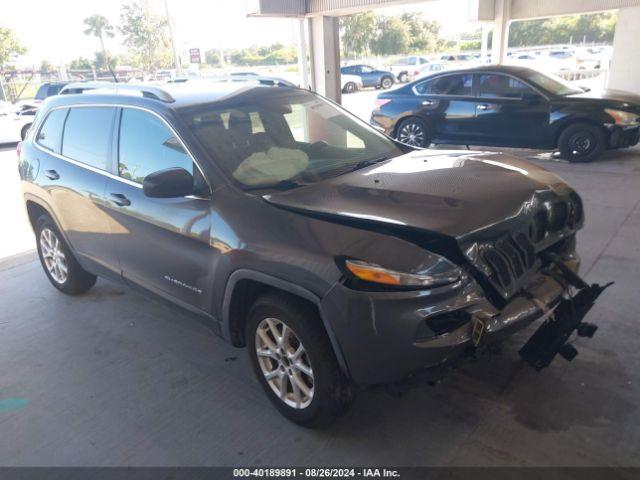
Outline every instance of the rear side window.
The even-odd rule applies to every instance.
[[[445,95],[468,96],[472,95],[472,80],[473,76],[470,74],[463,74],[461,75],[450,75],[441,77],[433,80],[431,84],[432,94]]]
[[[119,153],[119,176],[142,184],[145,177],[151,173],[170,168],[183,168],[193,175],[194,171],[193,162],[181,142],[165,124],[154,115],[144,111],[125,108],[122,113],[120,128]]]
[[[62,154],[67,157],[99,169],[108,170],[108,158],[113,121],[116,109],[109,107],[79,107],[70,109],[65,126],[62,147]]]
[[[479,75],[480,92],[480,96],[486,98],[514,98],[518,99],[523,97],[527,92],[531,92],[531,89],[524,83],[514,78],[502,75],[494,74]]]
[[[35,99],[40,100],[44,100],[47,96],[48,87],[50,87],[46,84],[40,86],[35,96]]]
[[[37,144],[46,149],[59,154],[60,153],[63,127],[67,115],[68,109],[59,109],[51,111],[44,121],[42,126],[38,132],[36,139]]]

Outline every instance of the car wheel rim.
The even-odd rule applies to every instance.
[[[391,86],[391,83],[389,79],[384,79],[382,83],[383,88],[387,89],[388,88]]]
[[[425,136],[424,131],[421,126],[416,123],[408,123],[401,128],[398,137],[399,141],[408,145],[413,146],[421,147],[424,143]]]
[[[594,137],[590,134],[581,132],[574,135],[570,138],[568,142],[571,154],[577,156],[583,156],[587,155],[592,152],[595,148],[596,141]]]
[[[294,331],[281,321],[275,318],[265,318],[258,326],[255,336],[255,347],[259,366],[269,386],[277,397],[289,407],[300,409],[306,408],[311,402],[314,394],[314,378],[310,360],[302,343]]]
[[[68,277],[68,266],[66,257],[61,247],[61,242],[53,231],[48,228],[41,230],[39,242],[44,263],[47,270],[53,279],[60,284],[64,284]]]

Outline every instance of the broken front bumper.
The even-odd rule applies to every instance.
[[[504,338],[536,321],[552,318],[554,309],[562,305],[564,293],[570,283],[560,268],[554,267],[536,275],[524,290],[498,311],[486,298],[478,285],[473,281],[462,281],[458,284],[426,291],[398,292],[363,292],[351,290],[341,284],[336,284],[321,303],[321,311],[339,342],[348,372],[355,382],[365,384],[379,384],[401,380],[414,371],[452,359],[466,350]],[[576,272],[580,261],[573,260],[563,263],[568,271]]]

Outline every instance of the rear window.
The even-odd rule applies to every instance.
[[[44,121],[42,126],[38,132],[36,139],[37,144],[55,153],[60,153],[63,127],[69,109],[58,109],[50,112]]]
[[[65,126],[62,145],[62,154],[67,157],[99,169],[108,170],[108,156],[112,135],[111,135],[114,117],[116,109],[109,107],[79,107],[70,109]]]

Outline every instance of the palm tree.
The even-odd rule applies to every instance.
[[[84,31],[84,35],[92,35],[99,38],[104,61],[108,69],[111,71],[110,65],[104,42],[104,37],[112,38],[115,36],[114,32],[114,28],[109,22],[107,18],[101,15],[96,14],[84,19],[84,23],[87,27]]]

